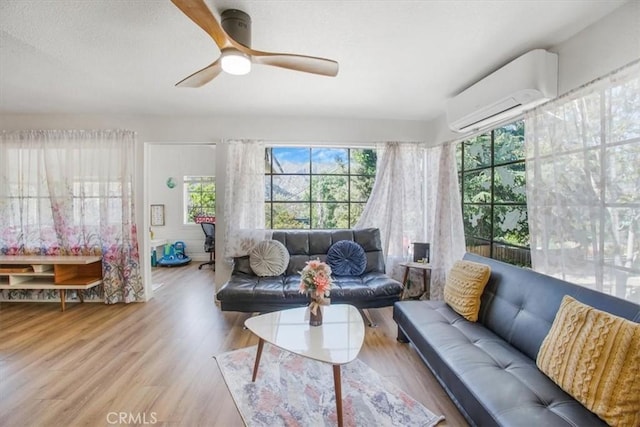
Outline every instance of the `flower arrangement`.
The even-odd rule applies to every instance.
[[[318,259],[309,261],[301,272],[301,280],[299,290],[300,293],[309,295],[312,300],[310,307],[314,315],[318,306],[328,303],[323,299],[329,297],[331,288],[333,284],[331,276],[331,267]]]

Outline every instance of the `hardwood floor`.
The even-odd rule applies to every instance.
[[[127,425],[184,426],[243,426],[242,421],[213,357],[219,353],[256,344],[258,340],[242,325],[249,314],[222,312],[214,304],[214,272],[209,269],[198,270],[197,263],[184,267],[154,269],[154,283],[163,283],[149,303],[106,305],[99,303],[68,304],[66,313],[59,312],[59,303],[0,303],[0,426],[94,426]],[[359,358],[433,411],[446,417],[441,426],[466,426],[465,421],[411,346],[395,341],[396,328],[391,316],[391,308],[368,311],[379,327],[367,328],[365,343]]]

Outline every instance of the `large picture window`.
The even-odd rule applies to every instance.
[[[533,267],[538,271],[609,294],[640,303],[640,63],[636,63],[574,91],[570,95],[548,103],[527,115],[526,124],[527,172]]]
[[[458,166],[462,198],[462,207],[467,251],[522,266],[530,266],[529,235],[526,200],[524,133],[524,125],[522,121],[518,121],[463,141],[458,145]]]
[[[376,154],[374,149],[348,148],[268,147],[266,151],[265,198],[266,226],[273,229],[331,229],[352,227],[359,219],[373,187],[376,168]]]
[[[215,216],[215,202],[216,198],[215,185],[215,176],[184,176],[184,224],[195,224],[195,218],[200,215],[207,216]]]

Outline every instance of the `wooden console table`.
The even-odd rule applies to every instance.
[[[6,256],[0,256],[0,289],[31,289],[36,290],[53,289],[58,290],[61,301],[61,311],[65,311],[66,290],[77,290],[80,301],[84,302],[83,291],[102,284],[102,267],[101,256]]]

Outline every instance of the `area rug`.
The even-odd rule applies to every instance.
[[[242,418],[247,426],[337,426],[337,421],[333,375],[331,365],[301,357],[265,343],[256,382],[252,384],[251,379],[256,353],[256,346],[241,349],[214,356]],[[360,360],[357,359],[341,368],[344,426],[434,426],[444,418],[433,413],[389,381],[382,377]]]

